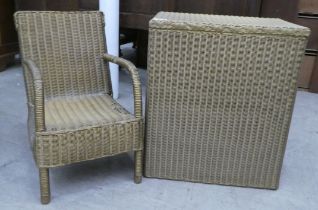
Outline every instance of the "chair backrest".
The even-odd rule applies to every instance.
[[[15,13],[15,22],[19,37],[19,41],[22,59],[31,59],[39,68],[41,72],[43,83],[45,98],[49,98],[61,96],[69,96],[105,92],[111,94],[111,87],[108,67],[101,57],[106,52],[106,48],[104,30],[104,18],[102,13],[97,11],[81,12],[32,11],[22,11]]]

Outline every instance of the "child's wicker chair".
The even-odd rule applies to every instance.
[[[142,175],[142,151],[143,147],[142,138],[142,105],[140,81],[137,70],[133,64],[123,59],[106,54],[104,31],[104,20],[102,12],[48,12],[29,11],[25,12],[16,12],[15,21],[18,32],[28,100],[29,118],[28,116],[29,136],[32,144],[34,155],[40,174],[41,203],[45,204],[50,202],[49,174],[49,168],[114,155],[131,151],[135,151],[135,182],[140,184]],[[108,62],[116,63],[128,70],[132,78],[133,83],[135,116],[133,116],[112,99],[111,85],[108,67]]]

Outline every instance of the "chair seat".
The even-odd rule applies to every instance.
[[[53,98],[45,101],[45,116],[46,130],[42,132],[37,132],[34,147],[37,165],[40,167],[55,167],[77,162],[99,158],[118,154],[130,151],[137,151],[143,149],[142,138],[142,120],[135,117],[121,106],[108,95],[91,95]]]
[[[47,131],[56,131],[71,130],[80,129],[86,127],[97,126],[137,120],[136,118],[126,110],[108,95],[104,94],[89,95],[68,97],[62,97],[50,99],[45,101],[45,122]]]

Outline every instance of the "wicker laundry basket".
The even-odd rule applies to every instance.
[[[150,22],[148,68],[149,73],[146,114],[146,133],[145,176],[152,177],[210,183],[274,189],[278,188],[281,168],[295,99],[297,74],[301,63],[309,33],[309,29],[278,19],[207,15],[160,12]]]

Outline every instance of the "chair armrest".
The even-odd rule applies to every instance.
[[[41,74],[39,69],[33,61],[29,59],[22,59],[22,64],[24,68],[24,72],[27,91],[28,97],[28,102],[29,106],[33,106],[34,110],[35,120],[35,127],[36,131],[41,131],[45,130],[44,106],[44,94],[42,81]]]
[[[104,59],[109,62],[117,64],[124,68],[126,68],[130,74],[133,83],[134,103],[134,113],[136,118],[142,118],[142,95],[141,84],[138,72],[134,64],[133,64],[129,61],[125,59],[111,55],[106,53],[106,54],[103,55],[103,59]]]

